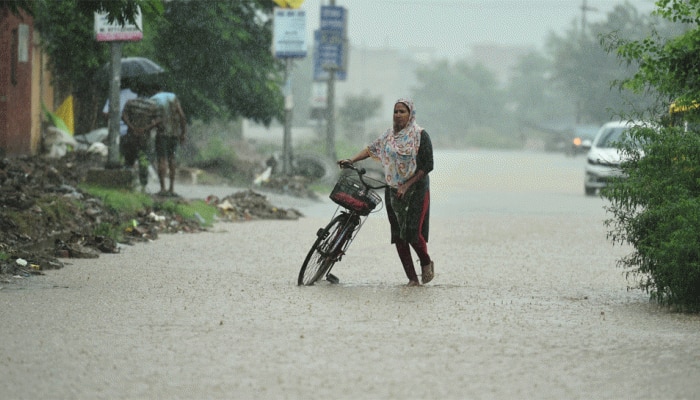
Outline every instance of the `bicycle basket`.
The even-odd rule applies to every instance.
[[[368,215],[381,201],[381,197],[375,192],[364,187],[364,186],[356,175],[342,175],[339,179],[329,197],[333,201],[337,204],[349,210],[357,212],[361,215]]]

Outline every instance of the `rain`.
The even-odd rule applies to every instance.
[[[308,169],[323,166],[322,179],[308,186],[319,196],[300,196],[288,191],[258,195],[240,182],[235,186],[193,178],[177,182],[178,200],[215,199],[225,214],[213,227],[194,233],[178,233],[119,247],[121,252],[90,259],[66,259],[66,267],[0,286],[0,335],[6,339],[0,369],[7,398],[465,399],[694,398],[700,390],[699,316],[673,312],[650,301],[649,293],[635,289],[618,262],[632,251],[629,245],[613,245],[608,238],[606,199],[584,191],[585,150],[572,147],[587,141],[575,136],[617,117],[611,107],[646,98],[626,97],[610,88],[609,80],[630,73],[600,47],[600,38],[618,21],[646,22],[654,1],[560,0],[305,0],[308,43],[313,43],[321,5],[335,4],[347,9],[347,68],[334,83],[338,148],[324,149],[328,85],[313,79],[313,52],[289,62],[289,84],[283,87],[289,120],[261,124],[239,120],[240,142],[223,141],[231,126],[197,123],[190,127],[217,132],[210,144],[218,150],[231,148],[243,155],[262,148],[275,152],[256,172],[249,185],[257,191],[279,163],[279,149],[287,139]],[[430,172],[430,252],[436,269],[433,281],[410,287],[391,241],[384,195],[331,269],[337,280],[321,279],[309,287],[297,284],[301,265],[331,220],[344,211],[328,197],[338,172],[336,161],[350,157],[391,126],[394,101],[401,96],[415,99],[418,122],[433,138],[435,169]],[[254,219],[249,211],[262,201],[273,218]],[[254,199],[238,214],[233,190]],[[382,177],[381,165],[368,159],[360,165]],[[624,35],[644,34],[633,26]],[[12,173],[18,183],[28,174]],[[157,190],[152,180],[146,193]]]

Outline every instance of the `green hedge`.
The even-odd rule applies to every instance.
[[[608,236],[616,243],[627,243],[633,246],[633,252],[619,261],[636,288],[644,289],[657,303],[682,311],[700,312],[700,136],[694,133],[685,133],[676,128],[638,129],[632,134],[635,141],[644,143],[641,153],[629,142],[620,144],[620,148],[632,158],[621,166],[627,178],[617,180],[602,191],[602,196],[611,201],[607,209],[611,217],[605,222],[609,228]]]

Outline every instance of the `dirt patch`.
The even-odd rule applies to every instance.
[[[154,206],[134,213],[120,213],[104,205],[101,200],[80,189],[79,184],[84,182],[90,168],[103,168],[106,160],[100,155],[77,151],[58,159],[40,156],[0,159],[0,282],[9,283],[14,279],[42,273],[42,270],[63,268],[62,258],[97,258],[102,253],[119,253],[119,245],[109,233],[119,229],[124,244],[157,239],[160,233],[197,232],[205,230],[198,218],[186,219],[159,206],[163,202],[188,202],[192,200],[180,198],[163,198],[153,195]],[[205,201],[218,207],[220,219],[226,221],[244,221],[256,219],[297,219],[301,214],[295,210],[286,210],[270,204],[264,195],[248,190],[220,199],[210,195]],[[278,178],[266,183],[264,190],[306,197],[314,196],[303,180],[292,178]]]

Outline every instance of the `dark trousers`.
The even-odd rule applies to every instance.
[[[125,161],[125,166],[129,168],[133,168],[134,164],[138,163],[138,169],[139,181],[142,186],[146,186],[148,178],[148,169],[150,162],[148,155],[149,151],[149,135],[136,135],[128,132],[126,135],[121,137],[120,147]]]
[[[397,236],[394,237],[395,244],[397,251],[399,257],[407,277],[410,281],[416,281],[418,280],[410,249],[412,247],[419,259],[421,267],[430,264],[431,260],[427,248],[427,243],[423,235],[423,225],[429,204],[429,192],[427,192],[424,198],[421,210],[418,231],[418,239],[410,243]],[[398,224],[395,215],[389,213],[389,218],[392,223]]]

